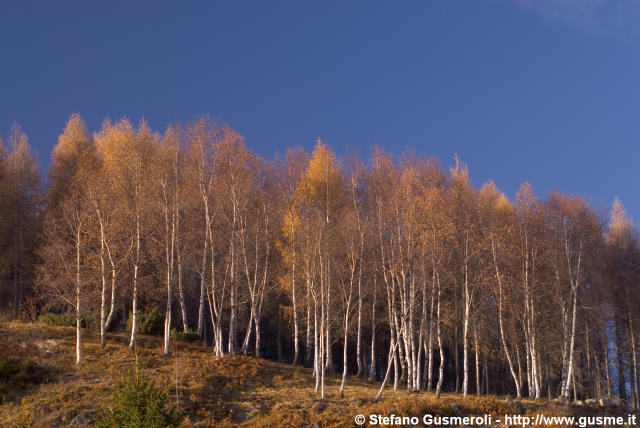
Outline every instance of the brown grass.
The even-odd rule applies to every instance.
[[[355,426],[353,419],[356,414],[407,415],[420,417],[426,413],[444,416],[456,415],[451,405],[458,404],[460,415],[505,414],[533,414],[540,412],[551,415],[603,414],[601,410],[595,411],[564,405],[538,403],[526,400],[516,403],[492,396],[480,397],[445,394],[437,401],[431,393],[410,393],[386,388],[380,401],[373,401],[380,384],[349,377],[343,399],[338,396],[339,375],[329,374],[326,385],[327,397],[323,402],[315,391],[311,370],[249,357],[215,358],[210,349],[199,344],[173,343],[171,356],[163,359],[161,338],[140,336],[136,354],[128,351],[126,334],[112,334],[105,349],[100,348],[98,338],[87,335],[84,348],[85,361],[77,368],[74,363],[74,329],[67,327],[55,327],[32,323],[8,322],[0,324],[0,359],[18,361],[28,359],[40,375],[35,379],[0,390],[0,426],[65,426],[78,416],[86,422],[97,419],[100,411],[108,402],[115,381],[136,364],[136,358],[156,384],[167,391],[170,400],[185,416],[182,426],[207,427],[248,426],[263,427],[288,427],[319,426],[323,428]]]

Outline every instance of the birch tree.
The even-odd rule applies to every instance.
[[[580,198],[570,198],[557,193],[550,194],[549,206],[551,211],[552,228],[554,235],[554,246],[555,250],[554,267],[558,290],[562,303],[563,339],[561,390],[561,399],[568,400],[574,376],[575,364],[575,348],[578,316],[578,294],[587,277],[587,267],[585,262],[589,259],[591,246],[596,242],[598,236],[602,236],[598,219],[588,206],[585,201]]]
[[[103,123],[97,137],[98,143],[97,147],[103,161],[105,172],[119,202],[126,208],[124,212],[127,231],[133,243],[132,256],[132,321],[129,348],[134,349],[136,341],[140,277],[140,267],[143,261],[143,239],[145,222],[149,213],[148,200],[149,191],[145,177],[149,172],[149,164],[152,156],[154,136],[146,122],[142,121],[136,131],[127,118],[113,124],[108,120]]]
[[[96,161],[92,140],[80,116],[74,113],[70,118],[53,151],[49,177],[51,181],[45,225],[45,244],[42,250],[41,256],[45,262],[40,268],[40,283],[48,293],[74,309],[76,326],[75,364],[81,364],[83,356],[82,322],[86,311],[84,304],[87,300],[85,294],[89,288],[86,267],[86,249],[90,226],[89,207],[86,196],[86,181],[95,170]]]

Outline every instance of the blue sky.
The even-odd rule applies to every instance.
[[[0,13],[0,133],[5,137],[14,120],[21,124],[44,165],[69,114],[79,111],[93,132],[105,117],[146,119],[155,130],[162,130],[172,120],[190,120],[200,113],[220,118],[245,135],[251,148],[267,158],[297,144],[310,150],[319,136],[341,155],[351,146],[367,156],[374,144],[398,154],[409,148],[420,154],[437,156],[447,168],[456,153],[468,164],[475,184],[491,179],[511,197],[523,181],[530,181],[542,198],[552,189],[585,196],[598,208],[606,208],[617,195],[635,221],[640,220],[640,200],[636,197],[639,178],[640,140],[640,9],[637,0],[551,0],[349,1],[109,2],[109,7],[100,7],[98,2],[34,2],[4,1]]]

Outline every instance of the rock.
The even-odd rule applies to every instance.
[[[615,398],[601,398],[599,401],[600,406],[606,408],[611,408],[620,407],[621,402],[619,399]]]
[[[92,423],[93,422],[90,417],[89,417],[85,415],[78,415],[71,419],[72,420],[68,423],[71,425],[88,425]]]
[[[55,349],[59,342],[58,340],[52,339],[48,339],[46,340],[38,341],[34,342],[34,345],[41,351],[42,351],[46,353],[53,353]]]
[[[598,409],[600,406],[597,400],[595,399],[588,399],[584,401],[585,405],[591,409]]]
[[[460,410],[460,406],[456,403],[452,403],[451,406],[451,410],[455,412],[459,412]]]

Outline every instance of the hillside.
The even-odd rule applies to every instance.
[[[462,397],[447,393],[436,401],[431,393],[410,394],[405,391],[386,390],[380,402],[372,400],[380,385],[352,377],[348,379],[344,398],[338,398],[339,376],[331,375],[328,380],[328,399],[324,402],[317,399],[310,369],[243,356],[217,359],[211,355],[210,349],[199,344],[173,343],[171,357],[162,358],[161,338],[144,336],[140,338],[136,356],[127,349],[126,337],[122,334],[111,335],[107,347],[101,350],[97,337],[88,336],[85,345],[85,360],[76,368],[73,362],[74,328],[31,323],[9,322],[0,324],[0,426],[90,426],[108,403],[115,381],[134,365],[137,358],[155,384],[167,390],[170,401],[185,415],[182,426],[270,426],[293,427],[313,426],[330,427],[354,426],[355,414],[407,415],[411,416],[429,413],[441,415],[481,415],[489,412],[493,416],[543,413],[547,415],[625,415],[619,410],[603,409],[589,410],[585,408],[551,403],[524,401],[520,403],[496,397]]]

